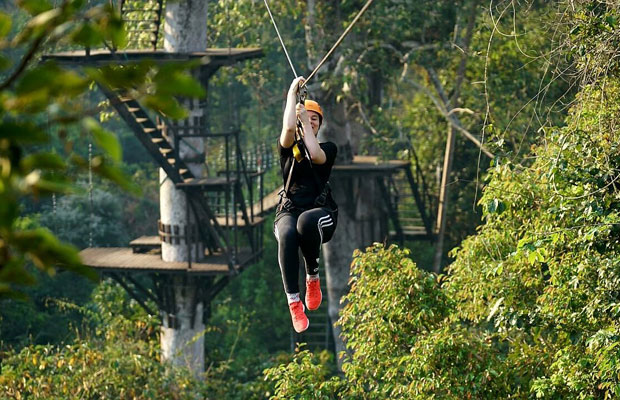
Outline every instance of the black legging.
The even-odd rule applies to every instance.
[[[337,212],[332,212],[327,208],[314,208],[306,211],[298,210],[283,210],[277,213],[274,231],[278,244],[278,260],[286,293],[299,293],[299,266],[298,249],[301,248],[306,267],[306,274],[315,276],[318,272],[320,245],[329,241],[334,233],[337,222]]]

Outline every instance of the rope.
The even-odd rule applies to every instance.
[[[275,21],[270,9],[269,4],[268,6],[267,0],[264,0],[264,4],[265,4],[269,14],[272,23],[275,29],[280,42],[285,54],[293,73],[297,79],[298,76],[291,60],[288,53],[285,45],[283,41],[278,28]]]
[[[341,35],[340,37],[311,73],[301,86],[302,87],[306,86],[307,84],[316,73],[335,50],[341,43],[348,34],[352,28],[359,19],[365,12],[369,7],[374,0],[368,0],[367,2],[358,13],[350,24]]]

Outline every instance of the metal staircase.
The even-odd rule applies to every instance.
[[[260,254],[262,247],[262,237],[260,230],[263,219],[251,213],[252,207],[247,207],[245,199],[247,194],[249,202],[253,201],[253,177],[247,173],[238,140],[239,132],[235,131],[217,134],[205,133],[193,137],[209,136],[224,137],[227,144],[233,139],[236,150],[236,165],[235,169],[227,168],[218,176],[210,177],[195,177],[179,155],[178,149],[184,137],[193,136],[187,134],[183,135],[177,127],[160,117],[156,124],[138,101],[129,97],[125,94],[112,91],[101,87],[111,104],[131,129],[134,134],[179,190],[184,190],[187,196],[189,209],[195,217],[198,234],[193,236],[189,231],[182,234],[188,240],[201,241],[209,255],[223,254],[227,257],[229,268],[234,272],[241,253]],[[174,133],[174,146],[170,142],[169,131]],[[160,236],[166,234],[160,230]]]
[[[411,146],[409,150],[410,158],[410,165],[400,170],[395,174],[388,177],[387,186],[381,189],[387,192],[390,200],[388,206],[392,227],[390,231],[390,237],[395,240],[401,245],[407,240],[416,241],[433,241],[435,236],[433,222],[436,218],[432,215],[433,201],[421,171],[417,156],[414,150]]]

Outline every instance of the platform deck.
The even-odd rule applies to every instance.
[[[379,174],[394,173],[396,170],[408,167],[411,163],[409,161],[397,160],[392,160],[382,161],[376,156],[354,156],[353,162],[350,164],[336,164],[333,168],[333,174],[363,174],[374,173]]]
[[[268,194],[263,197],[262,208],[262,213],[261,210],[261,202],[256,202],[252,207],[252,211],[255,216],[265,215],[272,212],[277,206],[280,198],[279,194],[283,187],[281,186],[275,190]],[[250,209],[248,208],[247,212],[249,213]]]
[[[214,275],[227,274],[230,272],[226,257],[222,254],[206,256],[204,261],[197,263],[191,263],[191,268],[188,268],[188,262],[166,262],[161,259],[161,255],[157,254],[134,253],[132,248],[114,248],[88,248],[81,251],[80,255],[84,264],[91,267],[107,271],[116,271],[137,270],[145,272],[153,272],[174,273],[183,272],[192,274],[207,275]],[[239,269],[250,262],[258,256],[258,254],[250,254],[250,252],[244,252],[239,255],[239,259],[235,269]]]
[[[177,187],[200,187],[206,190],[213,189],[219,190],[223,190],[229,187],[236,182],[237,182],[237,178],[232,176],[227,178],[225,177],[194,178],[189,180],[175,185]]]
[[[42,60],[54,60],[59,63],[66,64],[79,64],[102,65],[120,61],[125,62],[135,62],[144,60],[163,61],[184,61],[194,59],[200,59],[202,64],[219,65],[226,65],[248,59],[262,57],[264,54],[261,48],[209,48],[204,51],[181,53],[169,52],[162,50],[152,50],[134,49],[120,50],[113,52],[107,49],[91,49],[88,53],[84,50],[69,51],[47,54],[43,55]]]

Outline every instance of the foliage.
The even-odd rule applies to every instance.
[[[331,372],[329,366],[331,356],[326,350],[315,356],[307,350],[297,348],[293,358],[287,363],[282,363],[278,366],[265,370],[265,378],[275,383],[273,395],[269,398],[277,400],[294,398],[311,399],[323,399],[327,400],[337,398],[342,394],[341,391],[342,382],[339,378],[335,377],[328,379]]]
[[[39,269],[51,273],[57,265],[93,278],[93,272],[81,265],[76,248],[61,242],[47,230],[40,228],[21,230],[15,225],[21,212],[19,204],[29,199],[37,199],[56,193],[68,194],[80,191],[73,183],[75,170],[92,168],[93,172],[116,183],[124,189],[137,194],[138,189],[122,172],[119,166],[122,154],[116,135],[103,129],[90,115],[98,111],[89,108],[89,102],[83,100],[89,88],[96,83],[113,90],[127,90],[153,109],[171,117],[182,117],[184,112],[175,99],[174,95],[201,96],[202,91],[193,79],[182,72],[188,65],[167,64],[158,66],[150,62],[73,70],[50,61],[35,63],[41,51],[56,44],[70,48],[86,46],[123,45],[124,33],[120,19],[110,5],[90,6],[79,0],[66,0],[56,7],[45,1],[27,1],[19,3],[20,10],[27,15],[27,22],[11,36],[11,19],[8,13],[0,13],[0,48],[21,56],[15,66],[7,56],[0,57],[0,67],[5,74],[0,84],[0,159],[2,167],[0,181],[0,296],[18,296],[20,286],[34,283],[34,276],[24,268],[30,261]],[[99,149],[89,161],[73,150],[72,142],[66,139],[66,131],[75,127],[91,137]],[[46,148],[55,133],[65,142],[64,155],[55,154]]]
[[[486,224],[478,235],[465,241],[457,252],[457,262],[453,265],[448,287],[461,302],[458,316],[478,324],[487,319],[493,323],[501,339],[510,342],[517,353],[509,355],[518,366],[537,365],[541,371],[533,380],[532,390],[544,397],[579,398],[612,398],[618,396],[616,368],[619,354],[614,350],[617,332],[617,286],[620,276],[618,229],[620,218],[618,211],[620,196],[616,182],[619,167],[617,131],[620,109],[616,100],[620,87],[616,79],[583,88],[566,128],[550,130],[545,145],[536,147],[534,163],[527,169],[508,162],[498,163],[491,171],[489,184],[481,201],[486,207]]]
[[[94,295],[95,302],[91,307],[82,309],[92,320],[92,335],[77,339],[72,343],[63,346],[49,345],[32,345],[10,354],[3,361],[3,368],[0,376],[1,398],[63,399],[70,397],[79,397],[107,399],[156,398],[190,399],[196,397],[195,380],[188,371],[168,369],[159,362],[159,352],[156,340],[158,321],[149,317],[135,304],[129,302],[127,296],[120,287],[108,284],[101,284]]]
[[[453,322],[450,317],[454,311],[454,302],[441,287],[436,276],[418,269],[408,255],[408,251],[392,246],[387,249],[380,244],[376,244],[363,252],[357,252],[352,265],[351,291],[345,298],[346,303],[339,321],[348,350],[342,365],[344,377],[329,377],[324,366],[306,351],[300,352],[291,363],[266,371],[266,377],[276,382],[275,398],[362,398],[367,399],[404,398],[408,399],[459,398],[496,399],[510,392],[511,373],[503,366],[504,360],[500,350],[494,347],[479,329]]]
[[[483,208],[484,224],[452,252],[455,259],[446,276],[435,277],[419,272],[397,247],[386,250],[378,245],[354,259],[351,293],[339,322],[351,351],[343,363],[344,377],[336,381],[342,398],[490,398],[611,399],[620,397],[618,304],[620,276],[620,186],[618,182],[620,167],[620,104],[620,78],[609,60],[618,57],[616,43],[620,34],[614,24],[620,8],[616,2],[584,1],[572,2],[566,12],[569,24],[563,50],[584,48],[573,61],[583,80],[563,126],[548,126],[540,130],[541,138],[523,163],[503,157],[493,161],[479,205]],[[312,373],[317,367],[307,365],[288,380]],[[607,49],[604,55],[596,56],[599,49]],[[281,386],[293,387],[287,382],[278,382]]]
[[[87,279],[78,275],[65,272],[59,273],[52,277],[32,267],[31,272],[40,284],[33,287],[24,288],[28,301],[9,299],[4,299],[0,308],[0,353],[10,349],[18,349],[31,344],[60,344],[70,342],[84,327],[84,315],[75,304],[85,304],[88,300],[95,284]]]
[[[80,337],[63,345],[29,345],[18,351],[11,351],[1,355],[3,360],[0,375],[0,399],[56,399],[79,398],[118,399],[146,399],[159,398],[182,399],[209,398],[242,399],[263,397],[269,388],[262,380],[245,382],[236,380],[229,364],[224,363],[209,369],[204,376],[197,377],[186,369],[160,364],[158,336],[159,319],[147,315],[135,302],[130,300],[123,289],[109,282],[102,282],[93,293],[93,301],[85,306],[76,306],[88,319]],[[271,366],[270,361],[265,361],[264,367]]]

